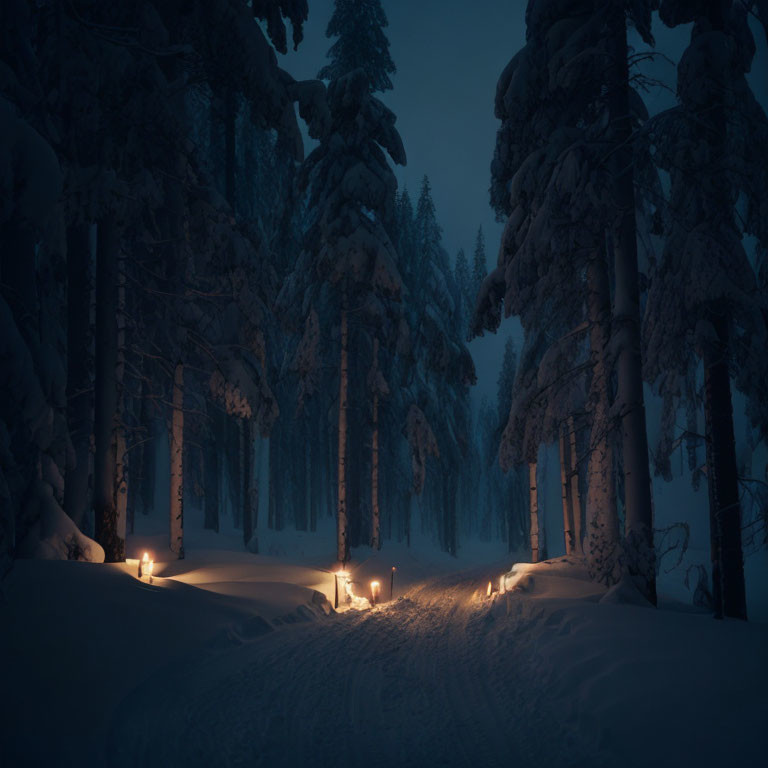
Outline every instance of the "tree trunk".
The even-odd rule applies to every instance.
[[[349,558],[347,511],[346,497],[347,489],[347,480],[346,476],[347,462],[346,452],[347,444],[347,426],[348,352],[348,324],[346,302],[346,295],[343,300],[341,315],[341,337],[339,393],[338,438],[338,489],[337,512],[337,558],[343,566]]]
[[[610,317],[610,297],[606,264],[602,253],[597,253],[587,266],[587,308],[590,325],[590,346],[593,370],[589,399],[590,403],[591,427],[586,506],[587,528],[586,542],[590,574],[597,580],[610,586],[619,580],[619,528],[616,501],[611,433],[609,394],[610,382],[608,356]]]
[[[372,530],[371,543],[372,549],[381,549],[380,530],[379,489],[379,436],[378,417],[379,397],[378,393],[374,393],[372,409],[373,421],[372,446],[372,478],[371,482],[372,498]]]
[[[307,475],[307,453],[308,431],[305,414],[305,419],[297,425],[298,429],[294,430],[292,435],[296,459],[293,466],[295,481],[294,506],[295,510],[296,530],[308,531],[308,520]]]
[[[228,450],[226,455],[230,472],[230,489],[232,501],[233,513],[233,527],[238,528],[242,526],[242,482],[242,437],[239,426],[239,421],[232,417],[228,417],[226,422]]]
[[[174,371],[170,441],[170,491],[169,495],[170,525],[170,549],[180,560],[184,558],[183,529],[183,459],[184,437],[184,364],[177,361]]]
[[[371,547],[376,550],[381,548],[380,531],[379,488],[379,420],[378,416],[379,396],[377,388],[374,384],[372,411],[372,443],[371,466],[371,495],[372,524]],[[379,342],[378,338],[374,338],[373,347],[373,361],[374,371],[378,370],[378,362]]]
[[[712,543],[713,589],[716,616],[747,619],[741,531],[741,515],[728,359],[729,331],[727,317],[718,313],[713,319],[718,341],[717,349],[707,355],[705,361],[705,406],[711,539]]]
[[[537,462],[529,462],[528,466],[529,470],[529,494],[530,516],[530,531],[531,561],[535,563],[539,562],[539,518],[538,497],[537,474]]]
[[[252,479],[252,525],[253,533],[257,535],[260,509],[260,494],[262,471],[261,473],[263,456],[264,440],[257,427],[253,426],[254,442],[254,473]]]
[[[91,272],[90,227],[86,225],[71,225],[67,233],[67,423],[74,451],[75,464],[67,469],[64,497],[64,510],[81,530],[88,532],[92,530],[88,523],[89,485],[91,466],[91,434],[93,419],[93,392],[91,376],[92,350],[92,330],[90,320],[91,290],[92,276]]]
[[[250,419],[240,419],[240,426],[242,437],[242,457],[243,467],[242,476],[243,484],[242,488],[243,504],[243,532],[244,546],[248,548],[253,532],[252,500],[253,450],[253,438]]]
[[[443,506],[445,517],[444,524],[446,539],[446,551],[455,558],[457,554],[456,496],[457,488],[456,477],[453,472],[448,471],[445,476],[444,485],[445,498],[443,500]]]
[[[117,313],[116,317],[117,331],[117,358],[115,380],[117,392],[117,408],[115,420],[116,480],[116,510],[118,535],[125,541],[127,525],[128,478],[128,457],[124,422],[125,404],[124,384],[126,351],[125,347],[126,327],[126,290],[125,259],[123,255],[118,255],[117,282]]]
[[[570,444],[566,445],[565,425],[561,425],[559,429],[559,447],[561,478],[562,503],[563,513],[564,540],[566,555],[572,555],[574,551],[573,512],[571,502],[571,492],[568,474],[568,463],[567,454],[570,448]]]
[[[312,440],[312,435],[310,434],[307,441],[307,465],[309,481],[308,499],[309,507],[309,527],[311,532],[315,532],[317,528],[317,508],[319,499],[321,496],[321,486],[319,480],[319,473],[314,461],[314,452]]]
[[[146,515],[153,509],[154,505],[156,474],[156,445],[155,441],[156,429],[156,422],[153,407],[150,400],[150,385],[144,380],[142,387],[141,422],[145,430],[144,438],[145,442],[142,444],[140,457],[141,461],[140,477],[142,513]]]
[[[233,88],[227,86],[224,101],[225,113],[224,117],[225,159],[225,195],[234,215],[236,215],[236,137],[237,95]]]
[[[104,218],[99,223],[98,236],[96,282],[95,418],[94,423],[95,454],[94,459],[94,485],[93,502],[96,540],[104,547],[106,562],[119,562],[125,560],[125,542],[119,533],[116,499],[116,454],[115,431],[118,401],[117,378],[118,350],[117,325],[117,282],[119,237],[116,225],[111,218]]]
[[[520,474],[520,469],[517,465],[512,468],[510,473],[509,492],[508,498],[506,498],[506,527],[508,552],[513,552],[517,544],[516,528],[517,522],[517,516],[519,512],[518,504],[518,500],[520,492],[519,484]]]
[[[572,416],[568,418],[568,429],[570,446],[569,455],[569,466],[570,498],[573,529],[573,547],[576,554],[583,554],[582,531],[582,519],[581,498],[579,488],[579,469],[577,448],[576,431],[574,420]]]
[[[203,457],[204,465],[204,528],[218,532],[219,528],[219,458],[218,454],[220,434],[219,426],[220,415],[217,409],[212,405],[208,407],[209,419],[209,434]]]
[[[625,569],[643,594],[652,604],[656,605],[655,558],[653,535],[653,512],[642,376],[637,246],[633,159],[632,118],[629,105],[630,90],[625,12],[622,4],[616,2],[610,15],[614,78],[609,93],[609,108],[614,146],[613,155],[614,200],[619,214],[614,239],[615,299],[613,331],[619,342],[617,359],[618,397],[621,417],[625,510]]]

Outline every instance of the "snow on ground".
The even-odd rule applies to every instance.
[[[351,575],[360,594],[375,577],[388,599],[390,567],[396,566],[395,599],[368,611],[331,612],[320,594],[332,600],[333,576],[323,547],[276,535],[261,555],[215,548],[223,539],[202,536],[183,563],[157,564],[161,577],[151,586],[134,578],[133,567],[64,562],[18,562],[9,578],[0,610],[0,651],[10,684],[4,699],[14,703],[0,725],[0,741],[11,765],[148,766],[584,766],[694,766],[760,764],[768,673],[768,625],[716,620],[681,604],[662,601],[661,608],[600,603],[604,590],[588,581],[578,562],[564,560],[519,568],[514,591],[485,597],[489,580],[496,586],[512,562],[493,549],[465,550],[459,562],[438,553],[386,546],[382,552],[356,551]],[[155,544],[159,560],[162,542],[146,538],[132,542],[132,556]]]

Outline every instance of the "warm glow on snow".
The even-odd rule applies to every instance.
[[[371,607],[373,600],[358,596],[354,592],[350,571],[343,569],[334,572],[335,578],[343,580],[344,590],[344,601],[348,608],[352,608],[358,610],[363,610]],[[380,589],[379,582],[371,582],[376,584],[379,591]],[[337,609],[342,607],[338,605]]]
[[[490,597],[492,593],[492,581],[489,581],[488,583],[487,592],[487,596]]]

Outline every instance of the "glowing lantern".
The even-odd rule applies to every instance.
[[[371,597],[371,605],[375,606],[377,598],[380,593],[380,583],[377,581],[373,581],[370,583]]]
[[[349,602],[350,597],[349,580],[349,572],[343,569],[340,569],[334,573],[335,591],[334,608],[337,609],[339,605],[339,579],[343,579],[343,583],[346,602]]]

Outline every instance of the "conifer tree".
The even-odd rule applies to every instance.
[[[592,0],[569,3],[533,3],[527,18],[527,43],[503,71],[497,86],[496,113],[501,120],[492,170],[491,203],[507,219],[497,268],[485,279],[477,302],[473,332],[498,328],[503,301],[506,314],[519,314],[526,336],[509,420],[499,456],[510,467],[517,461],[536,462],[539,444],[556,440],[562,426],[586,395],[591,427],[587,509],[590,568],[594,577],[610,584],[628,576],[652,603],[655,597],[650,491],[639,363],[637,267],[634,178],[634,129],[645,113],[640,98],[630,90],[626,41],[626,14],[648,43],[651,3],[641,1],[628,8],[621,2],[606,4]],[[617,416],[622,420],[624,472],[633,485],[624,541],[620,539],[615,495],[613,447]],[[611,146],[610,163],[604,163],[605,145]],[[614,404],[614,364],[619,394]]]
[[[479,227],[477,232],[473,256],[472,268],[473,296],[477,296],[481,286],[487,274],[487,262],[485,248],[485,238],[481,227]]]
[[[735,448],[731,390],[731,378],[753,403],[765,400],[765,350],[768,334],[765,293],[759,290],[759,275],[744,247],[743,235],[753,235],[764,249],[768,243],[768,226],[765,219],[766,195],[768,120],[745,80],[755,49],[742,5],[720,0],[698,6],[676,0],[665,0],[660,9],[661,19],[670,26],[693,22],[690,44],[678,65],[678,106],[654,119],[652,127],[657,163],[670,173],[671,193],[666,245],[662,260],[652,276],[645,317],[646,376],[657,384],[667,403],[663,432],[670,433],[678,405],[693,406],[690,382],[701,360],[704,368],[704,404],[707,475],[709,489],[713,594],[715,615],[747,618],[742,548],[740,491]],[[761,424],[759,409],[750,411],[757,427]]]
[[[320,70],[318,78],[329,81],[338,80],[358,68],[364,71],[370,93],[382,92],[393,88],[389,75],[395,73],[396,68],[389,53],[389,42],[383,31],[389,24],[379,0],[336,0],[333,13],[326,30],[326,37],[337,38],[328,53],[329,63]]]
[[[396,117],[372,92],[392,88],[388,74],[394,70],[382,30],[387,23],[378,1],[355,3],[338,0],[326,34],[337,39],[329,52],[330,62],[318,75],[329,80],[328,93],[330,124],[319,145],[307,159],[302,170],[302,184],[307,191],[310,222],[305,240],[305,250],[281,294],[280,305],[288,308],[296,297],[305,311],[322,305],[323,336],[338,332],[337,517],[337,559],[343,563],[349,559],[350,535],[360,540],[365,495],[361,493],[367,460],[362,449],[365,437],[361,419],[348,420],[350,397],[355,408],[362,409],[370,397],[379,398],[387,390],[379,371],[376,340],[384,341],[383,330],[387,322],[387,302],[401,294],[401,279],[397,268],[398,256],[389,234],[395,213],[396,181],[384,152],[396,163],[405,164],[405,150],[394,126]],[[373,389],[365,387],[371,370],[375,370]],[[379,468],[372,456],[371,473]]]

